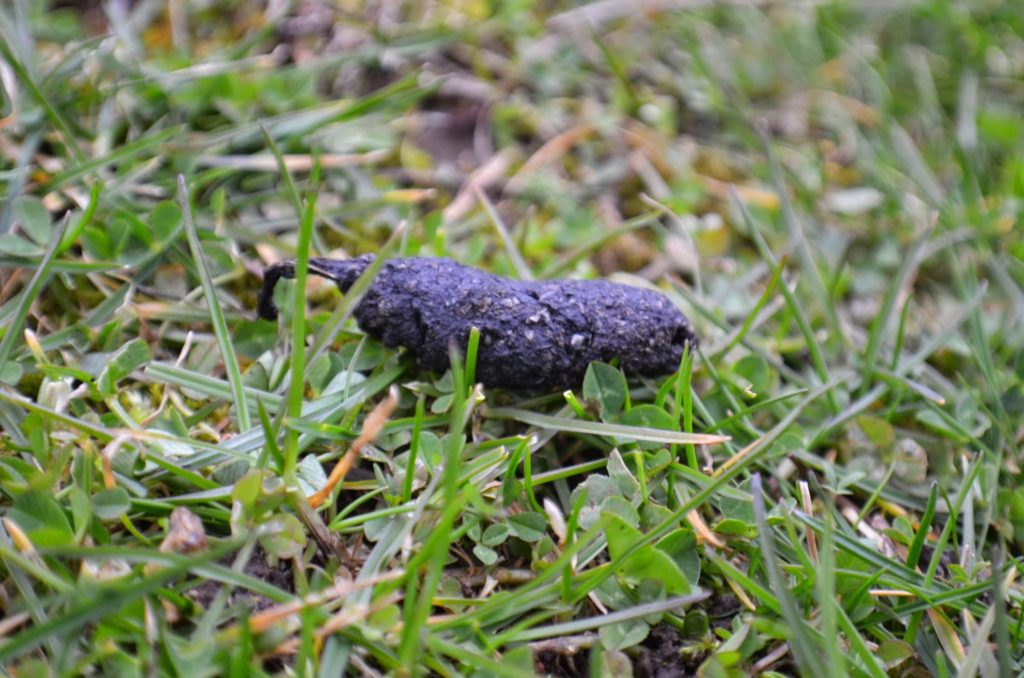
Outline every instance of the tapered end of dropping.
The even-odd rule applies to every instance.
[[[264,269],[262,286],[259,294],[257,311],[261,318],[272,321],[278,319],[278,310],[273,301],[273,293],[279,278],[294,278],[294,261],[285,261],[271,265]]]
[[[310,257],[308,265],[309,273],[333,280],[341,291],[345,292],[374,259],[374,255],[364,255],[350,260],[338,260],[319,257]],[[258,300],[258,313],[260,317],[269,320],[277,320],[278,310],[273,301],[273,293],[277,283],[282,278],[293,279],[295,275],[295,264],[294,259],[273,264],[264,269],[263,281]]]

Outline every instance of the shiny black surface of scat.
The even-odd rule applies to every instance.
[[[450,365],[449,344],[464,352],[472,326],[480,329],[476,375],[484,385],[520,389],[564,389],[579,386],[590,362],[618,360],[626,374],[651,375],[665,374],[678,369],[684,346],[698,343],[687,318],[663,295],[651,290],[598,280],[519,281],[507,279],[442,258],[412,257],[386,261],[354,312],[360,328],[389,346],[404,346],[416,355],[422,368],[442,372]],[[372,254],[349,260],[311,258],[309,272],[331,278],[344,293],[372,261]],[[260,315],[273,319],[277,315],[270,296],[278,278],[294,276],[292,261],[268,267],[260,300]]]

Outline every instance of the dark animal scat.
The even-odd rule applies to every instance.
[[[626,374],[659,375],[677,370],[685,347],[696,348],[698,341],[687,318],[662,293],[602,280],[519,281],[504,278],[442,258],[413,257],[386,260],[354,312],[361,329],[390,347],[403,346],[416,355],[422,368],[442,372],[450,365],[449,345],[464,350],[472,327],[479,328],[480,338],[476,370],[478,380],[487,386],[526,389],[572,388],[580,384],[590,362],[618,359]],[[308,271],[333,280],[344,294],[373,260],[373,254],[347,260],[311,257]],[[279,278],[294,278],[294,262],[288,260],[266,268],[258,306],[260,316],[272,320],[278,316],[271,296]]]

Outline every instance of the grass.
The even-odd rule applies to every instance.
[[[1013,7],[924,2],[869,8],[850,3],[648,10],[617,2],[535,9],[525,3],[407,3],[394,12],[302,4],[271,14],[262,3],[140,3],[90,10],[17,0],[0,9],[0,672],[9,675],[535,675],[652,675],[662,670],[705,675],[1012,675],[1022,670],[1024,503],[1019,445],[1024,402],[1024,245],[1017,227],[1024,204],[1024,23]],[[584,383],[565,393],[504,392],[476,385],[476,335],[442,375],[419,371],[412,357],[372,341],[350,317],[377,264],[345,295],[305,276],[307,256],[445,256],[513,278],[603,277],[660,288],[692,318],[703,345],[672,374],[628,381],[614,365],[593,364]],[[280,323],[255,319],[260,268],[294,256],[297,282],[279,285]],[[320,508],[308,502],[353,445],[361,460]]]

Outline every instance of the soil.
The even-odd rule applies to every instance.
[[[729,594],[715,595],[709,602],[706,612],[707,611],[712,629],[716,629],[723,628],[727,629],[731,627],[732,621],[740,612],[741,604],[739,600],[735,595]]]
[[[684,657],[681,653],[685,641],[679,631],[669,624],[663,623],[651,628],[646,640],[637,649],[639,654],[634,661],[634,674],[639,677],[660,678],[672,678],[695,675],[702,659],[696,661]]]
[[[625,652],[630,655],[635,676],[639,678],[674,678],[695,675],[704,657],[687,657],[682,654],[686,641],[675,627],[664,623],[651,628],[648,638],[640,645]],[[571,655],[550,651],[537,653],[535,660],[535,669],[541,675],[573,677],[588,675],[591,650],[583,650]]]
[[[550,651],[537,653],[535,657],[535,670],[538,674],[548,676],[588,676],[589,650],[584,650],[572,655]]]
[[[282,562],[275,568],[267,565],[265,552],[257,546],[244,569],[244,573],[286,591],[293,592],[292,570],[289,563]],[[253,612],[258,612],[271,607],[276,603],[263,596],[243,589],[233,588],[228,602],[228,606],[247,604]],[[208,608],[225,584],[210,579],[187,591],[187,596],[204,608]],[[221,560],[220,564],[230,566],[234,557],[233,555]]]

